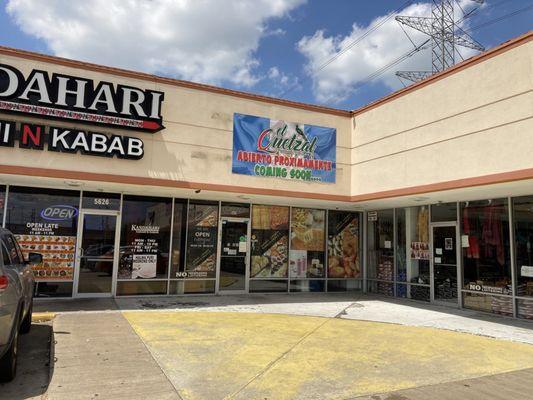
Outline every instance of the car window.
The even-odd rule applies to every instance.
[[[2,239],[1,248],[1,250],[3,261],[4,266],[7,266],[11,264],[11,261],[9,257],[9,253],[5,246],[5,245]]]
[[[19,244],[15,238],[13,236],[12,239],[14,241],[17,252],[20,259],[23,263],[25,260],[25,258],[21,248]]]
[[[22,261],[18,254],[14,239],[10,236],[4,236],[2,240],[8,251],[12,264],[20,264],[23,262]]]

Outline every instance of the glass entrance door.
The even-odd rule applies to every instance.
[[[433,271],[433,275],[434,301],[454,305],[458,305],[457,261],[456,225],[437,226],[433,226],[432,231],[433,255],[432,259]]]
[[[81,232],[80,245],[77,251],[77,269],[78,273],[77,280],[77,295],[90,297],[109,296],[113,295],[113,282],[115,274],[116,257],[115,256],[117,224],[117,215],[107,214],[101,214],[83,213],[81,217]]]
[[[218,292],[237,293],[235,292],[243,293],[247,292],[248,241],[248,230],[249,224],[248,220],[228,219],[221,219],[220,259],[219,263],[220,267],[218,286]]]

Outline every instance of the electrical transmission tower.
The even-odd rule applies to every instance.
[[[454,65],[455,63],[456,46],[466,47],[480,51],[484,51],[484,47],[470,36],[456,24],[454,17],[454,0],[433,0],[431,17],[422,17],[398,16],[394,19],[400,23],[400,26],[404,25],[417,30],[429,36],[431,40],[432,58],[432,71],[400,71],[396,72],[396,76],[415,82],[424,79],[431,75],[444,70]],[[472,0],[481,5],[485,0]],[[415,44],[404,30],[410,41]],[[463,19],[467,17],[469,15],[464,15]]]

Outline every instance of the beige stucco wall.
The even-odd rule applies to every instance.
[[[354,117],[353,125],[352,176],[352,195],[358,195],[434,183],[525,169],[533,167],[533,109],[532,76],[533,42],[529,42],[446,77],[438,81]]]
[[[102,80],[166,92],[162,112],[165,129],[153,134],[53,121],[44,123],[139,137],[145,142],[145,157],[141,160],[106,159],[88,156],[0,147],[0,165],[25,166],[163,179],[265,189],[277,189],[329,195],[362,195],[383,191],[532,168],[533,140],[533,66],[533,43],[529,42],[486,60],[350,118],[194,89],[101,73],[16,57],[0,55],[0,62],[15,66],[27,75],[34,68],[93,79],[97,82]],[[231,174],[232,128],[234,112],[337,128],[337,182],[333,184],[304,183],[272,178],[260,178]],[[33,118],[0,113],[2,119],[43,122]]]
[[[350,141],[351,131],[350,118],[283,106],[205,91],[132,79],[46,63],[35,62],[13,57],[0,56],[0,62],[14,66],[24,72],[25,77],[33,68],[92,79],[97,82],[103,80],[148,89],[154,89],[166,92],[162,108],[163,122],[166,129],[153,134],[68,123],[63,121],[51,123],[59,126],[72,127],[106,133],[115,133],[142,138],[145,145],[145,156],[140,160],[105,159],[96,157],[11,148],[0,148],[0,164],[32,166],[88,172],[144,177],[268,189],[277,189],[339,195],[350,195]],[[335,184],[319,184],[232,174],[231,169],[233,116],[235,112],[302,123],[337,128],[337,175]],[[16,117],[0,113],[2,119],[26,121],[38,121],[25,116]]]

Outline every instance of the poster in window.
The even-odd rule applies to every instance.
[[[288,247],[289,233],[288,229],[289,221],[289,207],[254,205],[252,212],[251,262],[251,278],[287,278],[288,272]]]
[[[218,223],[218,203],[209,204],[189,203],[188,221],[186,266],[184,272],[180,273],[178,277],[185,278],[216,278],[216,272],[217,237]]]
[[[121,241],[118,276],[119,279],[144,279],[165,278],[167,274],[170,240],[170,232],[172,205],[172,199],[135,196],[124,196],[122,216]]]
[[[43,257],[43,263],[31,265],[36,281],[73,281],[73,275],[75,259],[79,198],[79,192],[21,187],[11,187],[6,217],[6,227],[16,236],[26,260],[30,252],[40,253]]]
[[[325,211],[321,210],[300,208],[293,208],[291,220],[291,240],[290,263],[290,274],[291,278],[321,278],[325,277]]]
[[[328,278],[361,278],[359,246],[359,217],[357,213],[334,211],[330,211],[328,215]]]

